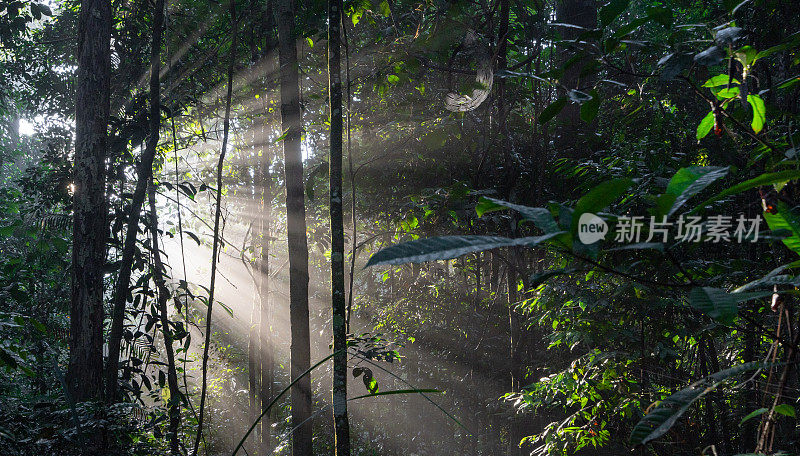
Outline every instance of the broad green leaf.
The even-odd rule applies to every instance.
[[[596,186],[579,199],[575,207],[573,218],[577,218],[581,214],[587,212],[598,212],[609,206],[626,192],[635,182],[629,178],[617,178],[602,183]]]
[[[546,233],[552,233],[560,230],[549,210],[544,208],[532,207],[519,205],[488,197],[481,197],[476,208],[477,215],[481,217],[487,212],[505,209],[511,209],[518,212],[524,219],[532,222],[539,228]]]
[[[692,307],[704,313],[720,323],[728,325],[733,322],[738,312],[738,303],[771,295],[772,291],[766,292],[734,293],[729,293],[722,289],[710,287],[696,287],[691,290],[689,297],[689,302]]]
[[[740,87],[732,87],[729,89],[724,87],[716,88],[711,90],[717,98],[717,99],[722,100],[739,97],[740,93]]]
[[[527,237],[514,239],[495,236],[446,236],[421,239],[394,245],[381,250],[374,254],[368,261],[365,267],[381,265],[391,265],[451,259],[469,253],[511,246],[535,246],[563,233],[557,232],[541,236]]]
[[[632,432],[630,440],[633,445],[643,445],[665,434],[689,408],[694,402],[715,389],[724,381],[739,374],[764,367],[764,363],[758,362],[751,362],[723,370],[696,382],[664,399],[644,417],[637,423]]]
[[[781,404],[777,406],[776,406],[774,410],[776,413],[793,418],[796,417],[796,412],[793,406],[792,406],[788,404]]]
[[[663,199],[659,197],[659,214],[670,216],[687,202],[691,198],[712,183],[718,179],[725,176],[728,172],[728,167],[703,167],[696,166],[692,167],[681,168],[671,179],[668,185]],[[668,207],[660,207],[670,202],[672,204]]]
[[[601,24],[604,27],[608,25],[622,13],[629,6],[629,0],[612,0],[601,8],[598,14]]]
[[[399,83],[400,78],[396,75],[392,74],[389,74],[387,77],[388,82],[393,85],[395,85],[398,83]]]
[[[727,27],[717,31],[715,35],[715,41],[721,46],[726,47],[735,43],[742,38],[745,32],[741,27],[731,26],[732,27]]]
[[[756,95],[748,95],[747,100],[752,107],[753,113],[753,119],[751,123],[751,126],[755,133],[758,133],[762,130],[766,120],[766,110],[765,105],[763,100],[760,96]]]
[[[780,201],[776,204],[777,208],[777,213],[764,212],[764,218],[771,231],[786,230],[792,234],[781,241],[791,250],[800,255],[800,220],[784,202]]]
[[[598,113],[601,101],[599,95],[597,91],[593,89],[590,93],[592,98],[581,105],[580,110],[580,118],[585,122],[589,123],[593,121],[596,117]]]
[[[696,139],[699,140],[707,136],[713,127],[715,122],[714,115],[711,111],[701,120],[697,127],[696,134]]]
[[[792,87],[798,84],[800,84],[800,77],[796,76],[795,76],[783,81],[779,84],[777,88],[782,89],[787,89]]]
[[[724,60],[725,56],[725,51],[720,47],[715,45],[710,47],[694,56],[694,60],[697,64],[705,66],[711,66],[716,65],[720,63]]]
[[[718,321],[729,324],[733,321],[738,311],[738,307],[736,299],[730,294],[721,289],[709,287],[698,287],[692,289],[689,298],[690,305],[708,315]]]
[[[728,74],[721,74],[711,78],[702,85],[702,87],[708,87],[708,88],[721,86],[725,85],[726,87],[730,81],[732,85],[733,84],[741,84],[738,80],[734,78],[731,79]]]
[[[764,413],[768,411],[768,409],[766,408],[760,408],[745,416],[740,422],[740,426],[747,421]]]
[[[755,62],[758,58],[758,51],[751,46],[747,45],[739,49],[734,53],[736,60],[740,62],[744,67],[749,69]]]
[[[734,290],[733,293],[737,293],[762,288],[771,288],[776,285],[783,285],[800,286],[800,277],[794,277],[784,274],[779,274],[777,275],[767,276],[748,283]]]
[[[705,200],[701,204],[691,211],[691,214],[710,204],[721,199],[731,196],[756,187],[787,182],[796,179],[800,178],[800,170],[786,170],[773,173],[766,173],[754,178],[735,185]]]
[[[556,100],[544,109],[539,116],[538,121],[541,125],[547,122],[557,115],[563,109],[567,102],[567,97],[561,97]]]
[[[628,35],[632,32],[637,29],[651,20],[651,17],[643,17],[634,20],[628,24],[618,27],[612,36],[613,39],[620,39]]]
[[[692,56],[685,54],[676,54],[672,53],[665,56],[660,59],[657,65],[663,67],[660,78],[664,83],[673,79],[692,64]]]
[[[793,48],[800,45],[800,33],[794,33],[788,40],[783,43],[776,45],[758,53],[755,59],[760,59],[768,56],[778,52],[781,52],[787,49]]]
[[[629,178],[617,178],[602,183],[596,186],[578,200],[571,218],[571,232],[576,234],[578,226],[577,226],[581,215],[588,212],[596,214],[617,200],[633,185],[634,181]]]

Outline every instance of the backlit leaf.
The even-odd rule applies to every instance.
[[[501,247],[516,246],[534,246],[546,241],[563,232],[556,232],[541,236],[527,237],[514,239],[495,236],[444,236],[416,240],[391,246],[377,252],[370,258],[365,267],[394,264],[401,264],[451,259],[469,253],[488,250]]]

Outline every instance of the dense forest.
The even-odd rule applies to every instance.
[[[0,0],[0,455],[363,455],[800,455],[800,31],[800,4],[795,0]]]

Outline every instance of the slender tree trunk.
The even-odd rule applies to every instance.
[[[153,34],[151,47],[149,137],[137,168],[137,181],[128,215],[128,222],[120,266],[113,297],[112,319],[109,340],[109,351],[106,369],[106,378],[107,400],[113,403],[117,398],[117,382],[121,341],[124,327],[125,313],[136,246],[136,241],[141,210],[143,205],[148,183],[152,179],[153,162],[158,144],[161,116],[159,74],[160,70],[160,52],[164,19],[164,0],[156,0],[153,18]]]
[[[757,358],[759,338],[757,334],[758,329],[753,322],[748,321],[746,324],[748,330],[743,332],[743,348],[742,359],[744,363],[754,362]],[[742,436],[739,451],[744,453],[756,446],[756,420],[749,420],[742,425]],[[755,410],[759,407],[760,391],[756,382],[748,382],[746,385],[746,406],[748,410]],[[748,311],[753,310],[758,302],[750,303]]]
[[[284,150],[287,220],[287,235],[289,260],[291,347],[291,381],[297,380],[310,366],[310,348],[308,294],[308,258],[304,201],[303,168],[301,149],[302,122],[299,100],[299,72],[297,58],[294,7],[294,0],[279,0],[277,5],[279,42],[279,52],[282,126],[285,136],[283,143]],[[292,455],[297,456],[309,456],[313,455],[311,413],[312,405],[311,378],[307,375],[299,380],[291,389],[292,428],[296,428],[292,436]]]
[[[510,386],[512,392],[519,392],[521,385],[521,355],[520,351],[521,333],[520,315],[513,308],[518,299],[517,291],[518,281],[516,268],[517,262],[517,253],[514,248],[509,249],[508,285],[508,311],[510,338],[509,344],[510,348],[510,358],[511,362],[510,371]],[[509,436],[509,455],[520,455],[523,453],[519,447],[520,440],[524,437],[520,428],[519,419],[515,417],[511,422]]]
[[[343,131],[342,112],[341,56],[340,27],[341,21],[340,0],[328,0],[328,61],[330,117],[330,155],[329,160],[331,236],[331,290],[333,333],[333,389],[332,393],[335,434],[335,455],[340,456],[350,456],[350,435],[347,407],[347,327],[346,323],[347,317],[344,287],[344,242],[342,172],[342,135]]]
[[[511,391],[517,392],[520,386],[521,366],[521,358],[519,350],[521,336],[520,317],[513,307],[517,301],[517,288],[518,280],[516,268],[518,264],[517,251],[513,248],[508,250],[509,260],[507,279],[509,329],[510,381]],[[504,176],[500,191],[503,199],[509,199],[519,173],[513,159],[512,149],[513,145],[510,139],[507,123],[508,114],[510,110],[506,102],[505,82],[501,80],[498,85],[498,123],[504,151]],[[498,33],[498,70],[505,70],[507,66],[507,58],[509,33],[510,0],[500,0],[500,21]],[[515,416],[510,425],[508,454],[516,456],[522,454],[519,444],[522,437],[518,420]],[[512,235],[517,230],[512,228]]]
[[[260,288],[259,292],[260,300],[260,322],[259,326],[260,360],[260,396],[262,404],[266,404],[273,398],[274,347],[272,336],[272,318],[270,270],[270,252],[271,232],[270,228],[271,214],[272,188],[271,184],[272,180],[269,170],[271,162],[266,153],[262,153],[262,169],[260,183],[262,187],[261,201],[260,238]],[[260,454],[270,454],[274,448],[271,432],[274,412],[270,411],[262,420],[261,424],[260,445],[261,450]]]
[[[205,402],[207,394],[207,385],[208,363],[211,340],[211,332],[214,298],[220,239],[220,223],[221,213],[223,177],[223,168],[228,144],[230,124],[230,117],[233,83],[234,67],[236,59],[238,40],[238,22],[236,16],[235,0],[230,0],[229,4],[230,18],[232,26],[230,57],[227,73],[227,90],[223,128],[223,137],[220,154],[217,164],[216,181],[216,204],[215,208],[212,253],[211,272],[206,320],[205,338],[202,361],[202,380],[197,433],[195,439],[192,455],[197,456],[200,441],[203,435],[203,431]]]
[[[248,333],[248,393],[250,417],[251,421],[255,421],[261,413],[261,402],[259,394],[260,388],[260,358],[259,327],[261,323],[260,316],[260,286],[262,280],[257,267],[257,258],[254,258],[253,279],[253,290],[251,304],[250,323]],[[249,173],[245,173],[244,177],[252,191],[253,208],[258,208],[261,196],[258,191],[259,173],[259,165],[252,166],[253,180],[249,180]],[[259,238],[261,230],[260,220],[253,230],[251,244],[252,251],[257,253],[260,243]],[[251,54],[254,46],[253,41],[254,33],[251,29],[250,38]],[[258,440],[255,434],[249,443],[254,445]],[[257,138],[254,130],[252,141],[254,146]],[[253,7],[253,2],[251,2],[251,10]],[[253,209],[254,215],[257,210]]]
[[[262,279],[258,271],[258,259],[254,256],[253,261],[253,290],[251,304],[250,323],[248,333],[248,391],[250,415],[251,421],[255,421],[261,413],[261,402],[259,394],[260,388],[260,354],[259,327],[261,323],[260,312],[260,290]],[[260,167],[256,163],[251,169],[254,178],[249,180],[249,173],[244,173],[244,178],[252,192],[252,203],[254,217],[260,205],[261,195],[258,189],[260,178]],[[252,230],[251,245],[254,255],[259,251],[261,230],[261,222],[259,219]],[[252,141],[254,148],[257,140],[256,130],[253,128]],[[254,33],[251,29],[250,37],[251,43],[251,54],[253,51],[253,40]],[[255,435],[249,443],[254,444],[258,441]],[[254,3],[251,2],[251,10]]]
[[[167,303],[171,295],[164,278],[164,267],[160,254],[158,236],[158,220],[155,202],[155,187],[151,180],[149,187],[150,220],[152,239],[152,255],[154,263],[153,274],[154,280],[158,289],[158,309],[167,359],[167,378],[169,390],[169,399],[167,405],[169,420],[169,431],[167,435],[170,445],[170,451],[173,456],[181,455],[178,432],[180,427],[180,394],[173,345],[172,329],[170,329],[167,308]]]
[[[262,351],[266,349],[260,341],[260,328],[264,323],[262,308],[263,298],[262,293],[262,285],[265,279],[260,272],[261,264],[260,258],[254,257],[253,281],[254,289],[253,293],[248,338],[248,371],[249,393],[251,420],[255,421],[261,413],[262,404],[266,404],[261,396],[262,386],[261,379],[262,375],[261,356]],[[257,163],[253,168],[253,179],[252,183],[254,206],[254,214],[257,214],[261,204],[263,194],[258,190],[261,179],[261,167]],[[263,221],[259,219],[254,230],[251,244],[254,255],[258,252],[262,245],[261,237],[263,232]],[[257,447],[263,439],[262,432],[263,424],[257,428],[257,432],[250,443]],[[253,138],[253,144],[256,144],[257,136],[254,129]]]
[[[501,78],[497,85],[498,115],[498,125],[503,153],[503,178],[499,189],[501,197],[507,200],[512,191],[519,173],[513,158],[513,150],[514,144],[511,140],[507,124],[507,119],[510,109],[506,102],[506,90],[505,79]],[[502,71],[507,69],[507,52],[508,44],[510,7],[509,0],[500,0],[500,21],[498,33],[498,59],[497,70]]]
[[[499,286],[498,281],[499,277],[500,261],[499,253],[495,250],[491,252],[491,274],[489,283],[490,291],[495,292],[499,292]]]
[[[259,380],[260,371],[259,352],[261,348],[259,345],[258,334],[260,322],[259,317],[259,295],[260,281],[259,276],[254,274],[254,283],[255,289],[253,294],[248,337],[248,376],[250,417],[251,421],[255,421],[259,415],[261,410],[261,402],[259,394],[260,385]]]
[[[476,263],[475,270],[476,287],[475,290],[475,302],[476,310],[481,303],[481,297],[482,285],[481,281],[482,263],[482,256],[481,252],[477,252],[475,256]]]
[[[107,230],[105,190],[105,162],[109,114],[111,7],[110,2],[99,0],[83,0],[81,4],[78,35],[78,65],[76,107],[76,140],[74,178],[75,192],[73,197],[74,211],[71,296],[70,351],[67,382],[73,400],[80,401],[103,398],[103,268],[105,263]]]
[[[561,126],[557,131],[557,135],[554,139],[554,144],[560,155],[577,158],[582,158],[592,151],[586,144],[586,138],[592,130],[592,126],[584,123],[580,118],[580,105],[573,103],[567,103],[558,115]],[[589,29],[596,27],[597,23],[597,0],[563,0],[557,3],[556,12],[556,22],[572,24]],[[586,80],[592,76],[581,77],[580,72],[590,58],[583,57],[564,71],[558,90],[558,97],[567,96],[567,90],[591,86],[591,82]],[[574,40],[584,31],[565,27],[560,31],[565,40]],[[564,63],[582,50],[571,49],[559,49],[560,63]]]

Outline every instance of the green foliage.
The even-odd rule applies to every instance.
[[[700,122],[697,127],[696,134],[696,138],[699,140],[705,137],[709,134],[713,127],[715,123],[715,117],[713,112],[709,112]]]
[[[670,217],[690,199],[718,179],[724,177],[728,172],[728,167],[690,167],[679,169],[670,180],[665,193],[657,198],[656,214],[658,215]]]
[[[766,123],[766,108],[763,99],[757,95],[747,95],[747,102],[751,105],[753,113],[753,119],[751,123],[752,128],[755,133],[760,133]]]
[[[687,387],[665,398],[649,413],[637,423],[631,434],[630,440],[633,445],[645,444],[664,435],[689,408],[694,402],[712,391],[728,379],[742,373],[762,368],[764,364],[755,362],[736,366],[723,370],[698,381]]]
[[[772,295],[772,292],[732,293],[728,293],[720,289],[709,287],[694,287],[689,295],[689,302],[691,306],[697,309],[723,324],[729,325],[732,324],[738,312],[738,304],[750,300]]]

